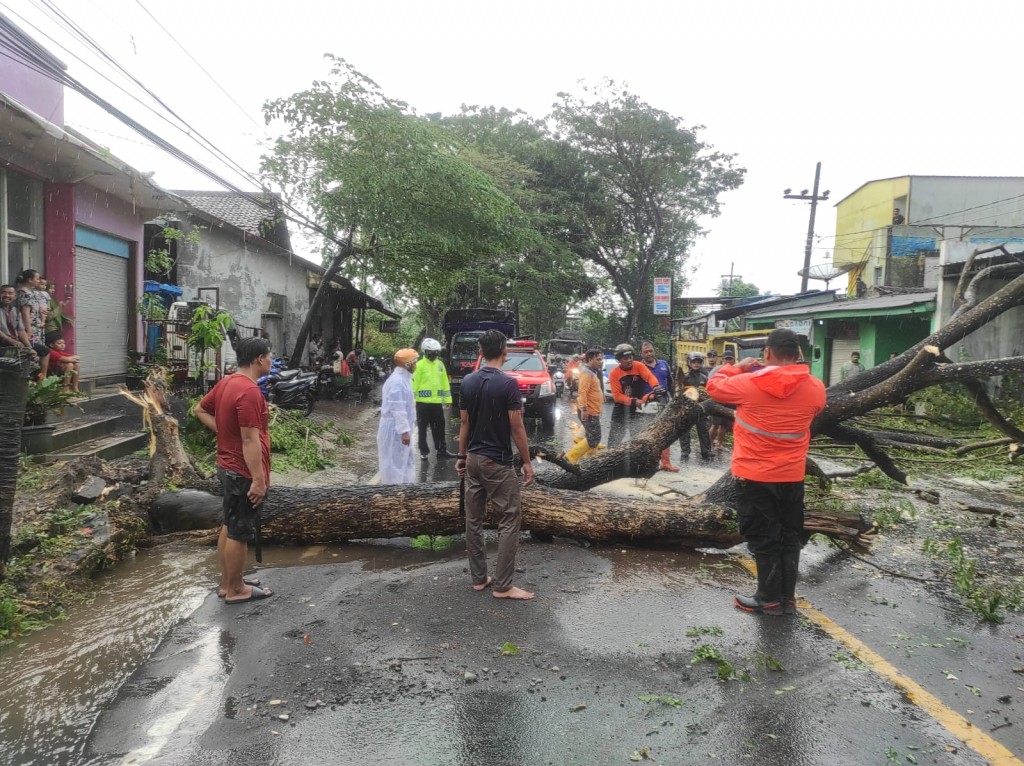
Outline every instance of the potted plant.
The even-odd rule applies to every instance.
[[[126,377],[125,384],[129,391],[138,391],[144,389],[144,382],[148,374],[150,366],[143,361],[144,355],[139,352],[131,351],[126,360]]]
[[[21,441],[22,450],[29,454],[38,454],[53,451],[53,434],[55,426],[46,422],[49,412],[57,412],[70,403],[82,397],[81,393],[64,389],[64,377],[57,375],[51,375],[41,382],[29,381],[27,395]]]

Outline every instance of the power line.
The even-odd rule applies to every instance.
[[[0,43],[17,55],[19,59],[29,62],[29,67],[80,94],[116,118],[159,148],[198,172],[222,186],[248,199],[255,204],[276,214],[282,214],[286,219],[317,232],[328,240],[340,246],[345,244],[284,199],[279,200],[282,206],[293,212],[291,216],[258,195],[240,188],[144,126],[90,89],[71,75],[58,68],[40,54],[36,43],[15,27],[10,27],[9,31],[19,47],[13,47],[7,42]],[[226,159],[237,167],[244,177],[254,181],[253,176],[224,155]],[[263,193],[269,193],[256,178],[255,183],[261,187]]]
[[[265,131],[265,126],[260,125],[218,81],[203,66],[173,35],[153,14],[143,3],[142,0],[136,0],[137,4],[178,47],[209,79],[238,109],[246,118],[269,138]]]

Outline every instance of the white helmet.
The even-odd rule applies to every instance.
[[[441,344],[436,339],[430,338],[425,338],[422,342],[421,349],[424,353],[431,352],[440,352],[442,348]]]

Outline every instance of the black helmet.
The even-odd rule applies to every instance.
[[[633,346],[627,343],[621,343],[614,348],[614,356],[617,360],[626,355],[636,355]]]

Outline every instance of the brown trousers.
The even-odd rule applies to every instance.
[[[465,504],[466,512],[466,542],[471,576],[474,584],[484,584],[487,579],[487,555],[483,532],[486,509],[489,501],[498,519],[498,554],[493,585],[495,590],[501,592],[509,590],[512,585],[521,524],[521,485],[513,467],[500,464],[490,459],[470,452],[467,457]]]

